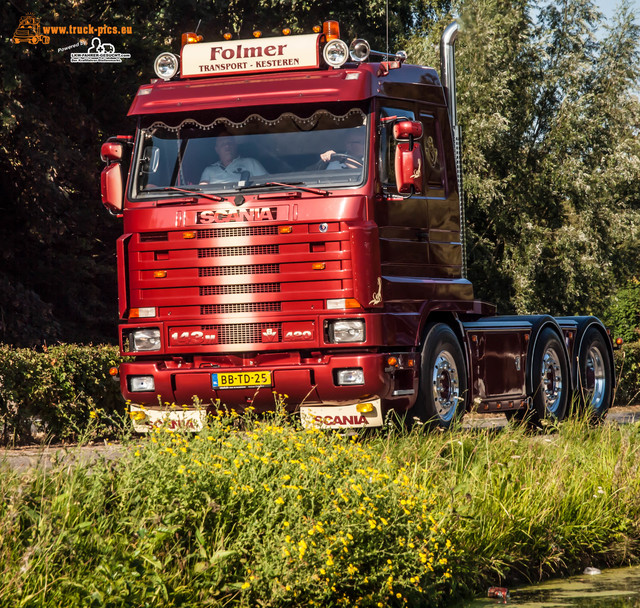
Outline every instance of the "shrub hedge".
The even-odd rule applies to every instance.
[[[118,364],[120,360],[117,346],[60,344],[39,350],[31,349],[18,349],[5,345],[0,345],[0,442],[5,445],[32,443],[37,437],[52,441],[75,440],[84,433],[99,409],[101,422],[121,417],[125,410],[125,403],[120,393],[118,384],[108,373],[110,367]],[[108,421],[103,431],[109,432]]]
[[[621,349],[615,351],[617,387],[614,405],[621,406],[634,405],[640,403],[640,341],[622,345]]]

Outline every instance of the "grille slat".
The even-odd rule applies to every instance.
[[[140,233],[140,242],[149,242],[168,241],[168,232],[150,232],[146,233]]]
[[[245,313],[264,312],[277,312],[281,311],[281,302],[256,302],[254,303],[234,303],[226,304],[204,305],[200,307],[202,315],[223,314]]]
[[[273,235],[278,234],[278,226],[245,226],[243,227],[231,227],[204,229],[198,230],[198,238],[229,238],[249,236],[254,236]]]
[[[218,344],[232,344],[261,343],[263,331],[271,329],[277,333],[277,340],[281,342],[281,323],[252,323],[248,324],[205,325],[202,326],[202,331],[215,330],[218,336]]]
[[[198,258],[217,257],[248,256],[253,255],[274,255],[279,253],[279,245],[259,245],[257,246],[246,246],[206,248],[198,249]]]
[[[253,265],[227,266],[199,268],[199,277],[231,276],[244,275],[270,274],[279,272],[279,264],[255,264]]]
[[[260,283],[258,284],[224,285],[201,286],[199,289],[200,296],[225,295],[234,295],[256,293],[276,293],[280,292],[280,283]]]

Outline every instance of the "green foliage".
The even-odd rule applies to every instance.
[[[634,277],[624,286],[613,295],[611,304],[604,318],[607,325],[612,328],[613,338],[622,338],[626,343],[638,340],[640,333],[640,281]]]
[[[617,384],[615,398],[615,405],[619,406],[634,405],[638,404],[640,396],[640,342],[636,341],[628,344],[624,344],[621,349],[615,351],[616,374]]]
[[[83,346],[62,344],[46,348],[43,353],[30,349],[14,349],[4,345],[0,346],[0,442],[6,445],[34,441],[33,432],[44,434],[47,440],[76,440],[87,433],[88,427],[95,427],[95,423],[91,424],[98,416],[105,422],[100,430],[104,433],[113,432],[115,420],[124,414],[125,406],[117,383],[108,373],[109,368],[117,365],[120,359],[116,347],[100,345],[96,346]]]
[[[241,427],[234,416],[218,415],[197,435],[180,435],[161,428],[134,443],[124,443],[119,460],[60,465],[19,477],[4,469],[0,477],[0,579],[3,605],[42,606],[340,606],[441,606],[514,576],[536,580],[555,574],[581,571],[585,565],[614,565],[637,559],[632,549],[640,539],[640,460],[640,437],[637,426],[604,425],[595,429],[576,420],[562,425],[554,435],[530,437],[521,426],[510,427],[499,433],[455,431],[445,434],[354,437],[297,428],[281,419],[244,421]]]
[[[463,29],[458,45],[459,118],[463,128],[463,154],[467,200],[469,271],[479,297],[497,302],[501,310],[523,313],[581,314],[604,312],[615,286],[637,273],[637,252],[640,241],[640,141],[637,136],[640,119],[637,85],[640,75],[640,31],[628,4],[623,3],[614,23],[606,27],[592,0],[566,0],[544,4],[540,10],[531,0],[484,0],[469,2],[458,3]],[[415,41],[416,57],[437,63],[434,52]],[[531,17],[537,11],[537,23]]]

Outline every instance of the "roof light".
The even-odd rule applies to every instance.
[[[327,41],[328,42],[334,40],[339,39],[340,35],[339,23],[336,21],[324,21],[323,24],[322,29]]]
[[[232,39],[232,34],[230,32],[226,32],[223,34],[223,38],[228,41]]]
[[[287,36],[291,34],[291,29],[287,27],[282,29],[282,34],[285,36]]]
[[[198,43],[202,41],[203,39],[202,35],[198,35],[197,33],[193,32],[187,32],[183,33],[181,38],[182,46],[189,44]]]
[[[257,30],[253,31],[253,36],[254,38],[258,38],[262,37],[262,32],[260,30]]]
[[[335,68],[339,68],[346,62],[349,55],[349,51],[346,43],[339,39],[335,39],[325,45],[323,52],[323,57],[327,64]]]
[[[166,81],[174,77],[178,71],[179,65],[178,59],[173,53],[166,52],[159,55],[154,62],[154,71],[158,77]]]
[[[313,32],[316,33],[321,33],[322,31],[322,26],[318,25],[314,25],[316,26],[313,26]]]

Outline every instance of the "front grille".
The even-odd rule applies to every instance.
[[[250,236],[254,236],[273,235],[278,234],[278,226],[247,226],[245,227],[231,227],[204,229],[198,230],[198,238],[228,238]]]
[[[279,264],[254,264],[252,265],[227,266],[199,268],[199,277],[231,276],[242,275],[270,274],[279,272]]]
[[[213,248],[204,248],[198,249],[198,258],[215,257],[248,256],[251,255],[264,255],[277,254],[279,253],[279,249],[278,245],[260,245],[256,246],[219,247]]]
[[[260,284],[224,285],[203,286],[199,288],[200,296],[225,295],[236,295],[256,293],[275,293],[280,292],[280,283],[262,283]]]
[[[257,302],[255,303],[238,303],[207,305],[200,306],[201,311],[201,315],[226,314],[265,312],[279,312],[281,309],[281,302]]]
[[[201,327],[203,331],[212,330],[216,330],[218,337],[218,344],[235,344],[258,343],[262,343],[262,335],[265,330],[272,330],[277,332],[277,340],[281,341],[281,323],[251,323],[248,324],[205,325]]]

